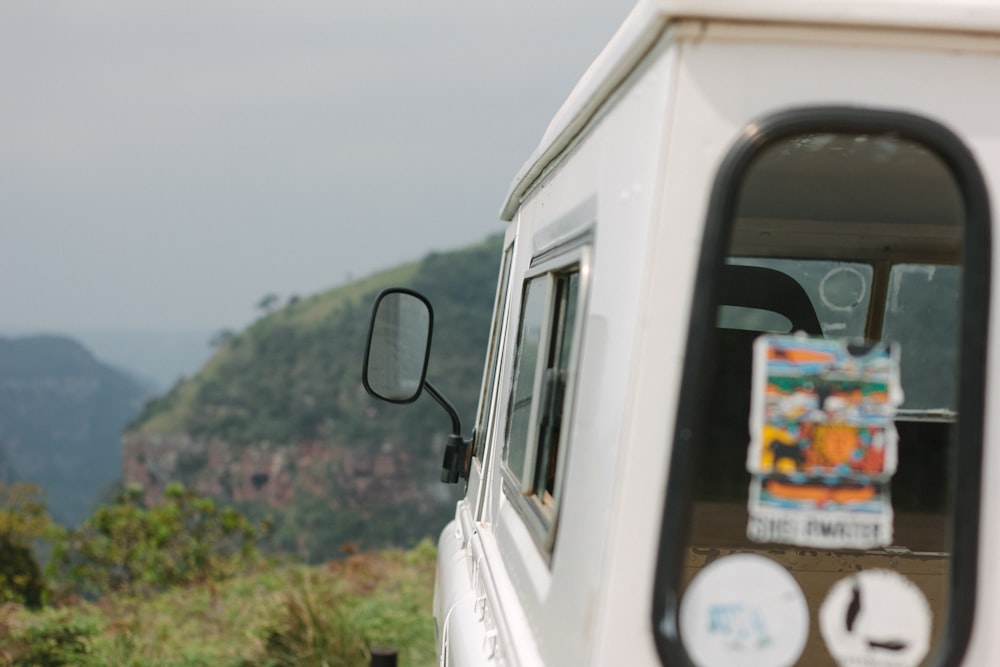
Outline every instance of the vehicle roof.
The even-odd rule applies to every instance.
[[[1000,3],[995,0],[752,0],[640,0],[602,52],[586,72],[551,122],[536,149],[512,181],[500,214],[502,219],[511,220],[525,194],[546,168],[569,144],[660,35],[667,24],[683,20],[835,26],[859,26],[987,35],[1000,35]]]

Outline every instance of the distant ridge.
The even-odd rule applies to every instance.
[[[119,435],[124,425],[136,414],[150,392],[127,374],[99,361],[80,342],[56,334],[13,338],[0,337],[0,452],[6,465],[5,478],[35,482],[45,490],[50,512],[57,521],[73,524],[85,517],[93,507],[99,490],[120,478]]]

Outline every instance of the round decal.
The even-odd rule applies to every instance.
[[[872,667],[910,667],[918,665],[928,653],[932,628],[932,613],[925,597],[918,587],[901,574],[891,570],[877,569],[863,571],[839,581],[830,590],[819,611],[819,623],[822,636],[830,653],[841,667],[857,666]]]
[[[702,569],[690,584],[681,602],[679,623],[681,638],[689,656],[698,667],[731,667],[736,664],[747,667],[788,667],[794,664],[803,650],[808,636],[809,614],[805,598],[795,579],[781,566],[772,560],[756,554],[737,554],[716,560]]]
[[[858,269],[848,266],[838,266],[827,272],[819,283],[819,293],[821,300],[826,307],[835,311],[850,311],[862,303],[867,293],[867,281],[864,275]]]

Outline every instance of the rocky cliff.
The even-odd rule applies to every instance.
[[[289,444],[235,445],[219,439],[203,440],[184,435],[171,436],[128,434],[122,438],[123,481],[143,487],[147,505],[160,503],[166,484],[177,480],[200,493],[240,508],[258,518],[268,518],[274,526],[269,545],[275,550],[290,551],[309,561],[325,558],[349,542],[388,544],[413,541],[438,528],[455,499],[453,492],[439,484],[431,457],[416,457],[403,446],[387,442],[377,449],[354,448],[323,441],[305,441]]]

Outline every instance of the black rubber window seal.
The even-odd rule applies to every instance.
[[[748,124],[721,165],[712,190],[695,285],[667,487],[662,517],[652,604],[653,633],[662,664],[672,666],[692,664],[680,640],[678,624],[684,545],[692,504],[692,446],[708,420],[708,383],[702,371],[715,340],[715,314],[712,308],[718,297],[718,269],[722,264],[742,179],[761,150],[776,141],[803,133],[888,133],[918,143],[935,154],[952,174],[964,203],[962,321],[960,337],[958,425],[952,470],[951,525],[952,560],[949,575],[949,609],[942,641],[926,663],[935,667],[959,666],[971,636],[976,598],[985,386],[991,263],[991,217],[988,191],[974,156],[957,135],[939,123],[912,113],[854,107],[827,106],[791,109],[770,115]]]

